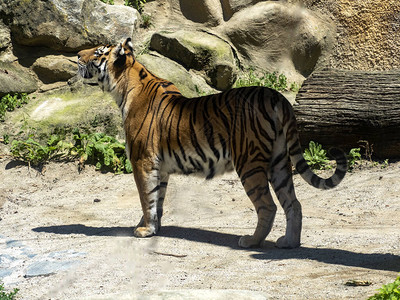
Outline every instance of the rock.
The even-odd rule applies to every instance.
[[[74,51],[98,44],[109,43],[115,43],[133,35],[133,33],[138,25],[139,13],[134,9],[127,6],[119,6],[107,5],[97,0],[77,0],[65,1],[61,0],[45,1],[35,1],[29,0],[25,1],[3,0],[0,4],[0,9],[3,19],[8,20],[8,25],[14,38],[16,43],[29,46],[45,46],[56,50],[69,51]]]
[[[140,62],[151,72],[155,75],[159,77],[170,81],[174,83],[183,95],[187,97],[195,97],[202,93],[211,93],[215,91],[208,86],[202,77],[198,75],[188,71],[183,67],[177,63],[167,58],[158,55],[152,54],[145,54],[137,57],[137,59]]]
[[[70,87],[45,93],[36,94],[36,98],[31,100],[24,106],[24,110],[17,110],[8,116],[5,123],[13,126],[9,129],[10,134],[20,129],[20,120],[25,120],[28,126],[35,128],[37,132],[46,136],[56,131],[64,132],[76,128],[98,132],[103,132],[112,136],[123,136],[120,112],[110,94],[102,92],[98,86],[92,86],[84,84],[80,81],[73,85],[73,92]],[[26,114],[30,115],[28,119],[24,118]]]
[[[39,57],[32,66],[32,70],[36,73],[40,80],[45,83],[50,83],[58,81],[66,81],[71,78],[77,74],[77,66],[75,57],[67,57],[63,55],[47,55],[49,56]]]
[[[4,23],[0,21],[0,51],[2,51],[10,46],[11,42],[10,31],[8,27],[4,25]]]
[[[235,13],[240,10],[259,2],[263,0],[222,0],[221,3],[223,11],[224,20],[226,21],[230,19],[234,13]]]
[[[58,272],[67,270],[76,265],[79,264],[79,261],[51,261],[46,260],[42,261],[36,262],[29,266],[24,276],[24,277],[29,278],[29,277],[46,276],[51,275]]]
[[[235,58],[230,45],[219,37],[205,32],[180,30],[175,32],[161,32],[153,34],[150,43],[150,47],[165,56],[181,64],[188,69],[200,70],[204,71],[206,80],[208,83],[217,89],[224,90],[230,87],[236,79],[236,73]]]
[[[174,0],[170,2],[172,2],[173,7],[187,19],[197,23],[202,23],[209,26],[215,26],[221,23],[223,19],[221,4],[219,0],[178,0],[180,1]]]
[[[223,26],[219,28],[220,33],[227,35],[232,43],[238,50],[241,56],[247,63],[271,72],[277,71],[286,75],[290,81],[301,82],[320,64],[324,61],[323,54],[332,46],[335,26],[327,21],[317,13],[298,6],[280,2],[266,1],[239,11]]]
[[[70,250],[57,251],[44,254],[39,254],[33,253],[31,249],[22,242],[18,240],[8,239],[5,237],[0,235],[0,239],[4,241],[0,247],[0,279],[4,280],[12,281],[22,276],[26,277],[47,276],[58,272],[67,270],[79,264],[80,262],[79,258],[85,257],[87,253]]]
[[[1,97],[9,93],[25,92],[28,93],[34,92],[38,87],[35,79],[33,75],[31,75],[28,69],[24,68],[17,64],[13,63],[4,62],[0,62],[0,97]]]

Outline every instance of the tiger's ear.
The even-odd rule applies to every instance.
[[[113,55],[114,54],[115,59],[114,62],[114,66],[118,67],[122,67],[125,64],[126,60],[126,55],[125,50],[121,43],[115,48]]]
[[[130,37],[126,39],[122,44],[125,48],[129,49],[129,50],[133,55],[133,45],[131,41],[132,41]]]

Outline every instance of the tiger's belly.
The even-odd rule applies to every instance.
[[[160,167],[160,171],[170,174],[176,173],[177,174],[192,174],[211,179],[215,176],[222,175],[223,173],[233,171],[233,166],[230,155],[227,157],[222,157],[221,155],[218,157],[212,153],[205,153],[201,156],[196,153],[188,153],[184,155],[181,153],[172,152],[171,155],[168,153],[164,153],[163,158]]]

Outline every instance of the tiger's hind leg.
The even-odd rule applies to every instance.
[[[260,167],[256,167],[252,168],[246,168],[239,176],[246,192],[256,209],[258,221],[254,234],[241,237],[239,241],[239,246],[244,248],[255,247],[259,246],[265,239],[271,230],[277,209],[270,192],[269,187],[268,178],[266,172],[266,168]]]
[[[284,210],[286,218],[286,234],[278,239],[276,243],[277,247],[282,248],[295,248],[300,246],[300,241],[302,225],[302,214],[301,205],[295,194],[292,176],[291,164],[290,163],[288,157],[282,157],[272,162],[272,167],[270,176],[271,178],[271,184],[280,203]]]

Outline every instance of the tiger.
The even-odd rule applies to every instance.
[[[343,151],[335,148],[331,149],[330,154],[336,161],[336,170],[331,177],[324,179],[316,175],[310,168],[303,156],[293,109],[288,100],[279,92],[267,87],[247,87],[231,89],[215,94],[191,98],[184,97],[172,82],[157,77],[135,59],[131,37],[123,41],[114,45],[105,45],[78,52],[78,73],[84,78],[96,78],[103,91],[111,93],[121,111],[126,142],[126,153],[132,165],[134,178],[139,195],[143,215],[133,233],[134,237],[150,237],[160,231],[163,212],[163,204],[170,175],[175,173],[186,174],[196,174],[208,180],[229,171],[236,171],[247,195],[253,203],[257,216],[257,224],[253,234],[240,237],[238,244],[242,248],[261,247],[272,227],[277,208],[270,191],[270,184],[285,214],[286,220],[286,233],[275,242],[278,248],[295,248],[300,246],[302,223],[302,207],[296,196],[293,183],[293,165],[295,169],[308,184],[320,189],[329,189],[338,185],[345,176],[347,169],[347,160]]]

